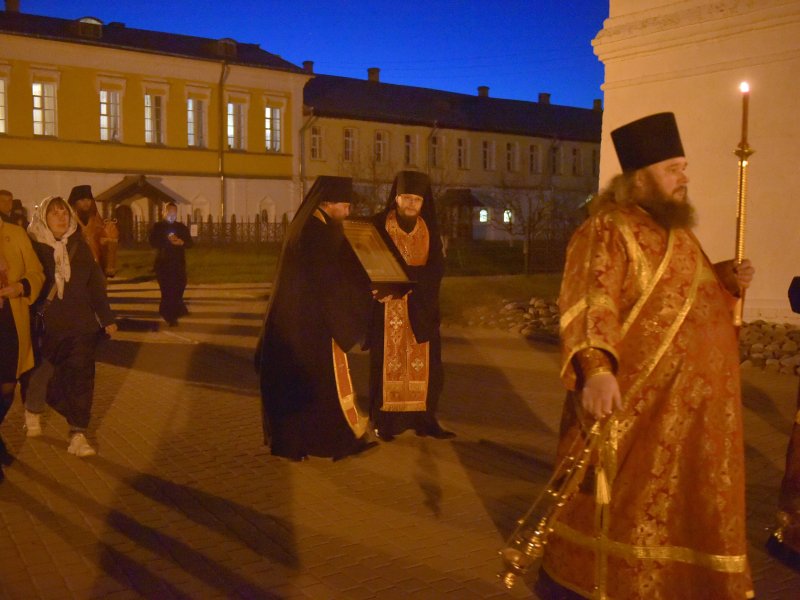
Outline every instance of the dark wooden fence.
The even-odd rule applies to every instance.
[[[205,220],[194,221],[187,217],[185,222],[197,244],[220,245],[241,243],[246,244],[254,244],[268,242],[280,243],[283,239],[288,224],[284,222],[274,222],[262,221],[257,215],[254,221],[246,220],[240,221],[233,214],[228,222],[225,218],[216,221],[210,216]],[[124,239],[131,239],[134,245],[147,244],[149,232],[153,223],[136,220],[132,225],[132,231],[130,236],[120,236]]]

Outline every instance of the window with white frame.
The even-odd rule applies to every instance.
[[[457,138],[456,150],[457,166],[460,169],[470,169],[470,154],[469,139],[465,138]]]
[[[539,174],[541,171],[541,166],[540,151],[539,146],[535,144],[531,144],[529,147],[528,162],[529,174]]]
[[[7,111],[6,88],[6,80],[1,78],[0,79],[0,133],[7,133]]]
[[[572,148],[572,175],[579,176],[583,174],[582,163],[582,154],[580,148]]]
[[[430,137],[429,146],[429,165],[432,167],[437,167],[441,166],[441,137],[434,135]]]
[[[496,165],[495,156],[495,142],[488,140],[484,140],[482,143],[482,159],[483,169],[489,171],[494,170]]]
[[[116,90],[101,89],[99,93],[100,105],[100,139],[103,141],[120,141],[120,127],[121,123],[120,114],[120,92]]]
[[[33,112],[33,131],[34,135],[56,136],[56,87],[55,83],[33,81],[32,86]]]
[[[204,99],[190,97],[187,100],[187,121],[188,143],[189,147],[195,147],[202,148],[206,147],[205,120],[206,105]]]
[[[376,130],[374,140],[374,161],[377,163],[385,163],[388,159],[388,132],[380,130]]]
[[[519,161],[518,154],[519,156],[518,144],[515,142],[508,142],[506,146],[506,165],[507,171],[512,172],[518,171],[519,165]]]
[[[264,115],[265,119],[265,148],[267,152],[281,152],[282,146],[282,108],[268,105],[265,109]]]
[[[351,128],[344,128],[343,133],[343,152],[342,157],[344,162],[352,162],[355,160],[356,144],[356,136],[355,129]]]
[[[553,145],[550,150],[550,167],[552,175],[560,175],[562,171],[561,158],[561,147]]]
[[[479,222],[482,223],[488,223],[489,221],[489,210],[485,208],[483,208],[479,210]]]
[[[503,220],[504,224],[509,225],[513,223],[513,212],[512,210],[508,208],[504,210],[503,216]]]
[[[164,117],[165,103],[163,95],[152,93],[145,93],[144,98],[145,120],[145,142],[148,144],[154,144],[161,145],[165,143],[164,134]]]
[[[322,149],[322,144],[323,140],[322,133],[322,128],[319,126],[311,126],[310,158],[319,160],[323,158]]]
[[[417,157],[416,158],[417,151],[416,136],[412,134],[406,134],[404,137],[404,166],[411,166],[416,165]]]
[[[247,107],[245,103],[232,101],[227,103],[227,138],[228,148],[234,150],[246,150],[246,117]]]

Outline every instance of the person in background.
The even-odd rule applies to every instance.
[[[20,199],[15,198],[12,202],[11,218],[11,222],[26,230],[29,224],[27,212]]]
[[[107,277],[114,277],[116,270],[116,259],[119,234],[115,220],[101,218],[90,185],[79,185],[72,188],[68,200],[69,205],[73,208],[78,218],[82,234],[92,253],[93,257]]]
[[[310,456],[329,457],[335,460],[363,452],[377,444],[366,440],[367,418],[359,413],[350,376],[346,352],[365,338],[369,320],[372,300],[370,284],[345,238],[342,223],[349,213],[353,195],[352,179],[344,177],[319,176],[309,191],[289,227],[281,253],[263,329],[256,353],[256,365],[260,375],[265,440],[274,455],[300,461]]]
[[[786,454],[784,475],[782,481],[778,500],[777,525],[768,539],[767,548],[772,554],[797,570],[800,570],[800,387],[797,393],[797,409],[792,425]],[[800,277],[795,277],[792,281],[788,291],[791,308],[796,313],[800,313]]]
[[[30,239],[21,228],[0,219],[0,424],[2,423],[12,404],[17,383],[23,373],[31,369],[34,363],[30,334],[29,306],[38,296],[44,280],[43,269],[32,247]],[[8,465],[13,459],[0,435],[0,482],[4,478],[2,464]]]
[[[436,415],[443,384],[443,370],[441,356],[439,293],[444,270],[444,261],[430,181],[427,175],[413,171],[402,171],[395,178],[385,210],[375,216],[373,222],[389,248],[393,249],[415,285],[412,291],[401,298],[376,298],[368,346],[370,350],[370,415],[376,435],[384,441],[390,441],[403,430],[414,429],[417,435],[445,439],[453,438],[456,434],[441,428]]]
[[[0,220],[13,224],[14,222],[12,214],[13,206],[13,194],[9,191],[1,188],[0,193]]]
[[[69,453],[79,457],[85,457],[97,454],[86,438],[94,395],[95,357],[101,329],[109,336],[118,329],[107,297],[105,278],[83,237],[78,231],[78,220],[71,207],[61,197],[48,197],[41,202],[34,213],[28,232],[34,242],[34,248],[44,268],[50,285],[43,288],[37,302],[47,302],[47,307],[37,307],[44,314],[45,330],[43,348],[43,356],[52,366],[52,374],[47,382],[45,398],[28,394],[26,398],[25,422],[29,431],[41,430],[40,415],[44,409],[44,401],[65,418],[69,426]]]
[[[177,220],[177,205],[171,202],[166,205],[165,218],[154,225],[149,234],[149,241],[151,246],[157,249],[154,267],[161,293],[159,312],[163,319],[171,326],[177,326],[179,317],[188,315],[188,310],[184,302],[183,297],[187,282],[185,250],[191,247],[193,243],[188,227]]]

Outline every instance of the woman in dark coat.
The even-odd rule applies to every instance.
[[[17,226],[0,220],[0,423],[2,423],[13,402],[17,382],[24,372],[32,368],[34,363],[30,336],[29,313],[29,305],[37,297],[44,278],[41,265],[24,230]],[[0,464],[9,464],[13,459],[0,436]],[[0,466],[0,482],[5,477]]]
[[[102,327],[108,335],[116,331],[115,317],[109,306],[104,276],[77,226],[77,218],[70,206],[61,197],[47,197],[37,208],[28,231],[35,243],[34,247],[44,267],[48,282],[42,290],[38,303],[48,302],[47,298],[52,296],[44,312],[45,330],[43,356],[52,364],[53,372],[47,384],[46,402],[67,419],[70,429],[69,453],[82,458],[96,453],[85,437],[89,423],[94,391],[95,355]],[[39,429],[39,415],[44,408],[41,398],[29,394],[26,400],[26,425],[29,431]]]

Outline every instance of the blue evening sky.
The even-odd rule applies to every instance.
[[[126,0],[20,0],[22,12],[66,18],[93,16],[105,22],[120,21],[131,27],[215,38],[229,37],[238,41],[260,44],[262,48],[301,66],[304,60],[314,60],[316,73],[365,78],[367,67],[381,67],[381,81],[475,94],[478,85],[488,85],[491,96],[536,101],[539,92],[549,92],[553,103],[591,108],[593,98],[602,98],[603,69],[590,44],[608,15],[608,0],[231,0]]]

